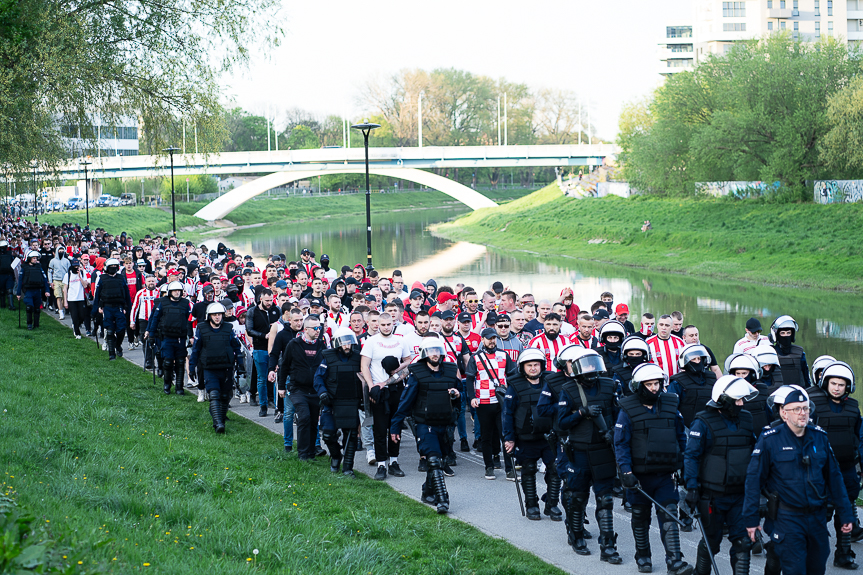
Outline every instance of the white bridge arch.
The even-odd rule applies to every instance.
[[[221,219],[240,205],[252,198],[271,189],[297,180],[310,179],[316,176],[327,174],[348,174],[365,173],[365,166],[354,167],[346,166],[325,170],[276,172],[259,178],[238,187],[219,197],[200,209],[194,216],[210,221]],[[410,168],[378,168],[370,167],[369,174],[387,176],[414,182],[437,190],[463,203],[474,210],[489,207],[497,207],[496,203],[478,192],[450,179],[422,170]]]

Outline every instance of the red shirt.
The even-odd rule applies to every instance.
[[[463,336],[468,345],[469,349],[471,353],[475,353],[479,348],[481,344],[481,338],[478,333],[471,331],[468,336]]]
[[[138,276],[134,270],[131,274],[124,272],[125,274],[128,287],[130,294],[130,301],[134,302],[137,292],[137,285],[136,281]]]

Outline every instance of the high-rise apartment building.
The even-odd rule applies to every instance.
[[[136,156],[139,152],[139,133],[137,117],[126,117],[120,118],[120,126],[113,126],[99,117],[95,117],[92,133],[83,134],[81,126],[75,125],[65,125],[61,127],[61,132],[64,137],[66,146],[72,158],[89,155],[94,157],[107,156]]]
[[[659,73],[666,76],[678,72],[692,69],[695,63],[694,58],[693,25],[684,23],[673,23],[665,27],[665,34],[659,46],[659,52],[660,66]]]

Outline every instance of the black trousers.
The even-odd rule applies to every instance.
[[[291,399],[294,405],[297,418],[297,439],[298,458],[315,458],[315,443],[320,407],[319,399],[316,394],[295,389],[291,393]]]
[[[82,323],[85,325],[87,331],[90,331],[90,312],[85,305],[85,301],[81,300],[82,301],[68,301],[68,310],[72,319],[74,333],[76,336],[81,335],[80,331],[80,327]]]
[[[390,434],[390,428],[392,417],[397,411],[403,389],[400,387],[391,386],[389,392],[389,399],[385,402],[372,404],[373,424],[373,432],[375,453],[375,457],[379,465],[387,462],[389,457],[398,457],[399,453],[399,443],[392,442]]]
[[[477,415],[480,423],[481,435],[481,444],[484,463],[485,467],[493,467],[493,457],[500,454],[502,432],[501,407],[499,403],[493,404],[480,404],[476,409]]]

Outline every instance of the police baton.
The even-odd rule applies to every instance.
[[[17,303],[18,313],[18,327],[20,330],[21,326],[21,304],[20,299]]]
[[[506,465],[512,470],[514,477],[518,499],[522,516],[526,515],[522,496],[518,474],[511,456],[504,445],[503,447],[503,451]]]

